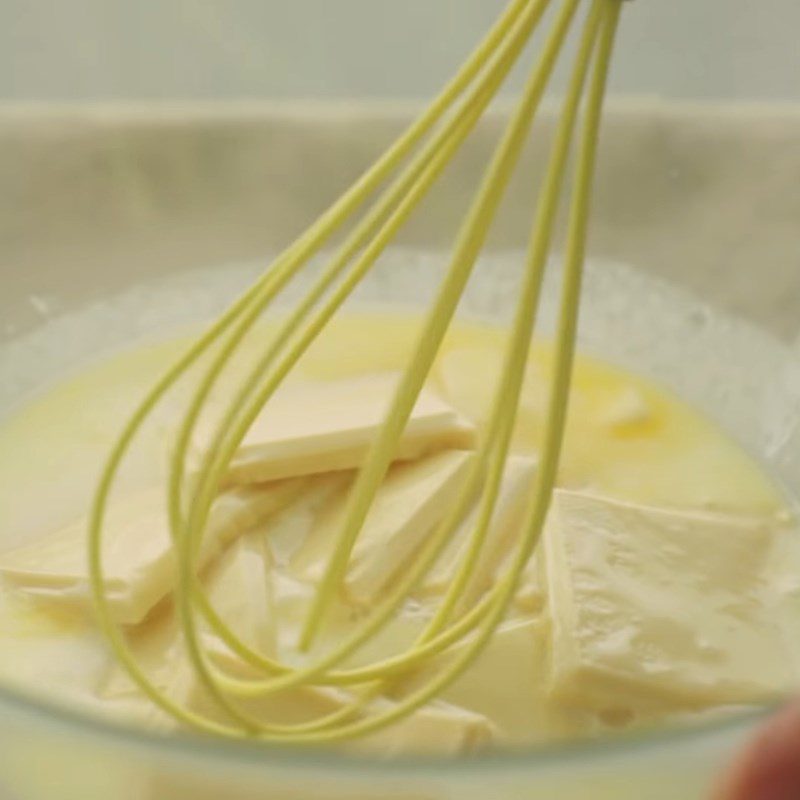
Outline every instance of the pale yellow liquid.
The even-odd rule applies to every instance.
[[[710,508],[749,515],[777,514],[785,504],[782,495],[760,465],[711,422],[663,388],[597,360],[578,357],[560,478],[561,486],[593,489],[616,498],[679,508]],[[156,377],[189,341],[183,337],[122,353],[63,382],[20,409],[0,426],[0,528],[3,548],[43,535],[83,514],[111,442],[130,411]],[[104,650],[87,621],[32,605],[6,592],[0,613],[0,673],[18,685],[97,709],[91,693],[106,665]],[[414,347],[418,319],[398,315],[376,314],[339,317],[300,363],[298,375],[316,378],[335,378],[369,372],[402,369]],[[431,385],[466,415],[480,421],[490,402],[505,339],[504,331],[486,326],[460,325],[452,329],[431,377]],[[169,432],[182,408],[177,396],[156,414],[156,424],[146,429],[123,480],[125,486],[152,484],[165,474]],[[545,345],[535,347],[523,398],[516,443],[519,450],[535,451],[541,432],[551,351]]]

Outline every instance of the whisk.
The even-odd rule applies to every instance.
[[[319,744],[365,735],[403,719],[434,698],[478,657],[503,619],[539,539],[555,483],[567,411],[597,141],[608,72],[622,0],[563,0],[513,0],[457,74],[424,112],[356,183],[270,265],[268,271],[215,321],[151,389],[124,428],[109,457],[96,490],[88,530],[88,553],[93,597],[99,624],[120,664],[153,703],[185,725],[205,733],[286,743]],[[550,30],[458,234],[448,268],[420,330],[413,356],[402,372],[386,416],[354,481],[332,554],[316,587],[297,647],[308,651],[340,586],[354,545],[459,303],[530,132],[534,118],[571,29],[581,17],[577,51],[533,217],[522,282],[489,415],[476,446],[475,458],[452,506],[427,539],[408,570],[343,641],[298,667],[259,653],[237,637],[214,610],[198,577],[198,559],[211,507],[227,468],[254,420],[401,228],[475,127],[553,5]],[[104,588],[102,545],[109,498],[122,464],[140,428],[172,386],[204,356],[210,357],[181,421],[171,457],[167,503],[176,567],[175,605],[190,665],[224,719],[184,707],[159,688],[142,670],[110,610]],[[576,151],[562,268],[562,289],[544,437],[515,552],[493,585],[465,612],[461,601],[480,560],[507,461],[547,262],[573,147]],[[230,397],[198,469],[189,476],[188,456],[200,415],[246,335],[308,260],[377,193],[304,297],[291,309]],[[477,514],[455,574],[430,620],[409,649],[363,666],[344,668],[342,664],[386,625],[440,557],[477,494]],[[306,686],[347,688],[351,699],[336,711],[302,724],[287,725],[258,718],[243,709],[244,700]],[[201,619],[254,671],[245,678],[221,671],[205,653],[199,628]],[[405,674],[436,663],[433,677],[409,693],[390,692]],[[577,145],[572,144],[580,121],[582,129]]]

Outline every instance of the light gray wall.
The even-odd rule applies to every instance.
[[[280,97],[420,97],[428,95],[447,76],[502,7],[505,0],[0,0],[0,99],[40,99]],[[613,84],[617,91],[684,97],[730,97],[800,100],[800,0],[635,0],[626,7]]]

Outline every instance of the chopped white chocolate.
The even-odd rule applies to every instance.
[[[540,742],[585,730],[589,723],[579,713],[552,705],[549,701],[548,670],[549,648],[549,626],[545,616],[505,622],[496,632],[491,642],[468,668],[449,686],[442,691],[440,698],[459,707],[485,715],[496,725],[499,742],[531,743]],[[471,637],[437,658],[406,684],[405,689],[417,688],[427,683],[474,641]]]
[[[490,587],[499,567],[508,560],[519,537],[521,518],[530,494],[537,461],[532,458],[521,456],[511,456],[507,461],[496,505],[476,567],[465,593],[465,602],[469,601]],[[425,580],[421,595],[426,596],[443,592],[452,581],[466,551],[468,543],[477,522],[478,506],[478,502],[459,527],[434,567]]]
[[[240,640],[260,654],[274,656],[277,645],[277,621],[275,608],[271,559],[262,535],[256,531],[238,538],[207,571],[202,579],[210,604],[221,619]],[[143,671],[160,689],[169,690],[176,679],[172,667],[179,656],[180,642],[179,625],[174,611],[170,607],[157,617],[128,632],[129,645]],[[232,672],[243,669],[243,662],[198,614],[201,643],[217,665]],[[138,694],[138,690],[122,667],[115,664],[100,687],[102,697],[115,698]]]
[[[361,465],[389,408],[400,373],[380,373],[344,380],[290,386],[275,395],[255,421],[230,465],[226,480],[230,484],[246,484],[304,475],[356,468]],[[475,429],[451,407],[428,390],[422,389],[394,454],[394,460],[411,460],[442,449],[453,448],[469,449],[474,443]]]
[[[415,712],[410,716],[363,738],[344,743],[344,750],[380,757],[397,757],[405,754],[446,757],[462,755],[485,749],[493,743],[496,735],[495,727],[487,717],[436,699]]]
[[[334,596],[326,610],[325,623],[307,654],[297,654],[297,644],[301,629],[308,614],[315,592],[314,585],[276,571],[274,578],[275,607],[279,623],[279,655],[286,663],[303,664],[309,659],[320,657],[340,645],[353,628],[369,614],[369,608],[355,607],[342,595]],[[432,617],[434,604],[425,605],[409,599],[401,607],[398,613],[382,626],[376,635],[363,644],[341,664],[343,668],[355,667],[378,661],[409,648],[422,632],[423,628]]]
[[[613,429],[619,430],[644,423],[651,419],[652,412],[641,391],[632,385],[618,392],[602,409],[600,413],[599,421]]]
[[[756,519],[644,507],[583,494],[560,491],[555,495],[545,535],[546,565],[553,630],[552,676],[554,693],[563,700],[601,711],[692,708],[756,702],[781,694],[793,683],[791,660],[772,610],[765,565],[778,530],[772,518]]]
[[[114,620],[124,624],[137,624],[172,590],[174,579],[174,559],[163,490],[154,489],[124,498],[109,507],[103,550],[103,561],[108,601]],[[33,595],[84,606],[90,603],[89,579],[86,549],[87,520],[83,519],[46,538],[0,556],[0,571],[10,583]],[[199,566],[205,565],[236,537],[284,507],[303,491],[304,480],[291,480],[263,486],[235,489],[223,493],[214,501],[199,558]]]
[[[369,602],[402,570],[453,501],[464,479],[473,456],[467,451],[444,451],[418,460],[393,465],[376,495],[353,550],[345,580],[345,588],[351,598],[361,603]],[[321,576],[329,558],[348,504],[349,491],[343,491],[330,503],[316,521],[313,531],[292,562],[293,572],[308,580],[317,580]]]
[[[288,571],[309,538],[314,533],[318,519],[328,505],[337,501],[341,495],[351,484],[354,474],[351,470],[312,476],[307,479],[308,486],[306,491],[288,506],[269,519],[262,529],[277,570]]]
[[[257,531],[236,540],[213,567],[206,581],[208,596],[211,605],[220,618],[241,641],[260,654],[268,656],[275,655],[277,644],[277,624],[273,588],[271,557],[263,536]],[[241,663],[240,657],[233,652],[215,632],[209,631],[203,634],[204,644],[219,665],[235,668]]]
[[[494,729],[485,716],[436,700],[397,723],[361,738],[346,741],[338,746],[347,751],[383,757],[412,753],[442,756],[457,755],[472,751],[490,743],[494,737]],[[221,723],[230,723],[228,716],[210,696],[190,664],[181,646],[174,614],[170,611],[156,623],[142,626],[129,634],[131,646],[139,662],[157,686],[179,705]],[[251,698],[235,700],[235,704],[245,713],[261,721],[285,725],[305,723],[337,711],[352,701],[352,694],[339,689],[309,686]],[[136,687],[120,666],[114,665],[100,693],[111,714],[122,715],[158,733],[176,728],[174,720],[161,712]],[[378,698],[369,708],[370,715],[391,709],[391,702]],[[235,671],[239,677],[253,676],[252,670],[241,668]],[[214,593],[216,588],[209,586],[210,593]]]
[[[495,734],[494,727],[484,716],[439,700],[435,700],[406,717],[388,726],[358,738],[333,743],[336,747],[348,752],[384,758],[408,754],[446,756],[454,756],[471,752],[491,744]],[[336,688],[308,686],[238,701],[239,709],[258,720],[285,725],[301,724],[337,712],[352,701],[354,695]],[[197,681],[192,681],[183,700],[187,707],[219,722],[227,720],[225,714]],[[367,714],[371,716],[388,711],[392,706],[390,701],[379,698],[368,707]]]
[[[514,598],[514,607],[524,614],[536,614],[542,610],[546,602],[547,592],[544,565],[544,559],[540,548],[537,547],[524,569],[521,579]],[[511,562],[509,557],[506,562]]]

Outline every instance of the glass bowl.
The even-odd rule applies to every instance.
[[[178,290],[174,316],[155,321],[144,312],[116,322],[106,336],[82,337],[71,323],[76,312],[154,280],[191,288],[194,268],[260,263],[312,220],[411,118],[409,109],[380,105],[235,105],[227,106],[139,106],[6,109],[0,113],[0,344],[10,346],[18,358],[0,357],[3,379],[0,412],[78,365],[161,326],[181,325],[210,313]],[[794,495],[800,495],[800,269],[798,254],[800,115],[792,109],[635,102],[611,104],[605,124],[592,230],[583,345],[621,364],[653,375],[701,407],[742,441]],[[18,800],[200,800],[222,797],[232,800],[436,800],[440,798],[672,800],[705,797],[716,775],[768,709],[702,726],[460,760],[405,759],[384,763],[311,752],[182,737],[166,740],[99,722],[0,686],[0,788]],[[359,300],[419,307],[430,288],[468,194],[504,118],[502,111],[487,118],[442,185],[408,225]],[[514,181],[464,313],[498,321],[507,309],[530,214],[530,179]],[[525,165],[536,174],[552,127],[552,111],[539,124]],[[55,325],[62,337],[58,354],[43,344]],[[21,352],[37,362],[34,370],[16,368]],[[644,279],[635,307],[626,286]]]

